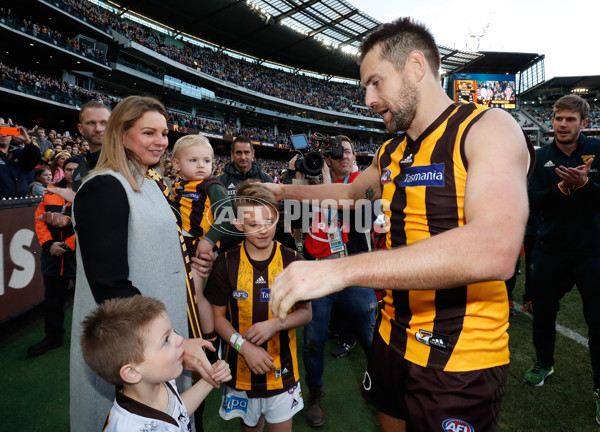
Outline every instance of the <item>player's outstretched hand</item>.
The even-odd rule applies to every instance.
[[[271,291],[271,309],[274,315],[279,317],[284,320],[289,310],[299,301],[321,298],[335,292],[339,291],[345,287],[341,276],[342,272],[335,267],[341,265],[345,258],[341,259],[316,261],[298,261],[294,262],[282,271],[275,279]]]

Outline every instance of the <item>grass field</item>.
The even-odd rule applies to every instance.
[[[591,396],[592,376],[588,347],[559,334],[557,340],[555,374],[541,388],[533,388],[523,383],[523,374],[535,361],[531,332],[531,319],[522,312],[511,318],[509,331],[511,358],[507,392],[504,398],[498,431],[600,431],[594,419],[594,403]],[[17,431],[68,431],[68,375],[69,347],[64,346],[37,358],[26,358],[27,347],[43,338],[43,325],[39,319],[19,332],[15,337],[4,339],[0,346],[0,432]],[[327,354],[325,369],[325,401],[326,423],[320,430],[324,432],[343,431],[379,431],[375,412],[363,402],[359,392],[359,387],[366,362],[361,351],[357,346],[347,358],[335,359]],[[588,334],[581,311],[581,299],[575,289],[563,299],[558,323],[584,336]],[[206,431],[239,431],[238,421],[225,422],[218,417],[219,394],[216,390],[209,397],[204,417]],[[311,431],[302,413],[294,418],[294,430],[299,431]],[[521,300],[523,277],[519,276],[515,293],[515,301]],[[329,341],[327,352],[331,349],[333,341]],[[70,309],[67,322],[70,328]]]

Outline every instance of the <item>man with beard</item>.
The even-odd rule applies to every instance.
[[[73,175],[72,188],[54,188],[47,191],[58,195],[72,204],[75,194],[88,174],[97,164],[104,138],[104,132],[111,113],[110,109],[101,102],[92,101],[85,104],[80,110],[78,129],[89,145],[89,152],[84,154],[84,162],[80,164],[75,170]],[[42,221],[52,226],[59,227],[63,227],[71,223],[71,218],[59,213],[49,212],[45,212],[38,215],[38,220]]]
[[[96,166],[100,153],[104,137],[104,131],[110,115],[110,110],[107,106],[100,102],[93,101],[85,104],[82,108],[79,115],[80,122],[78,125],[78,130],[85,139],[89,146],[89,151],[83,152],[85,159],[85,163],[79,165],[74,175],[73,182],[73,190],[76,192],[79,188],[83,180],[92,169]]]
[[[596,403],[596,421],[600,424],[600,316],[597,311],[600,304],[600,245],[598,241],[600,234],[600,180],[599,167],[600,141],[582,136],[581,131],[588,123],[589,104],[579,96],[569,95],[559,99],[553,106],[552,126],[554,130],[554,142],[539,149],[536,153],[536,165],[529,183],[529,194],[532,210],[539,212],[540,223],[532,256],[533,306],[533,341],[536,349],[537,361],[525,374],[525,382],[540,387],[554,371],[555,323],[560,300],[576,284],[582,298],[584,316],[589,329],[589,341],[590,355],[593,372],[593,396]]]
[[[282,319],[291,305],[300,300],[319,298],[352,286],[363,286],[387,290],[380,307],[368,366],[363,382],[363,396],[378,409],[382,430],[389,431],[471,430],[494,430],[505,386],[509,360],[507,327],[509,312],[505,281],[512,276],[521,245],[528,213],[526,177],[531,158],[526,138],[510,115],[504,111],[450,100],[439,83],[440,55],[433,37],[424,26],[406,17],[379,27],[363,41],[361,53],[361,80],[366,92],[366,104],[381,114],[389,132],[405,132],[383,144],[372,163],[353,183],[312,186],[271,186],[279,198],[303,200],[307,199],[368,200],[382,199],[389,230],[386,240],[388,249],[332,260],[296,262],[279,274],[271,288],[271,308]]]

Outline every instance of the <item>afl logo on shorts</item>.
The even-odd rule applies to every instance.
[[[383,169],[380,179],[380,181],[382,185],[389,184],[391,181],[391,172],[388,168],[384,168],[386,169]]]
[[[468,423],[462,420],[458,419],[447,419],[442,423],[443,431],[448,432],[474,432],[474,428]]]

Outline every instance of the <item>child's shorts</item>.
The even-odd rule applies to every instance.
[[[304,407],[299,381],[291,388],[284,392],[271,397],[257,398],[248,398],[246,391],[237,390],[225,385],[223,387],[222,401],[219,413],[222,418],[226,420],[230,420],[237,417],[242,418],[245,424],[250,427],[256,426],[262,414],[264,414],[266,422],[272,424],[285,422],[291,418]]]

